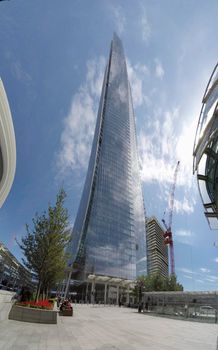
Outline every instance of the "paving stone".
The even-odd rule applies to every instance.
[[[217,346],[218,325],[214,324],[201,323],[163,318],[142,314],[138,314],[135,309],[126,308],[79,305],[74,305],[74,317],[58,317],[58,323],[55,325],[27,323],[5,319],[0,322],[0,350],[109,350],[142,350],[146,349],[153,350],[216,350]]]

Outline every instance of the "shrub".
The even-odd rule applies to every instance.
[[[21,306],[42,309],[52,310],[54,305],[53,303],[48,300],[46,300],[32,301],[34,300],[30,301],[17,302],[16,305]]]

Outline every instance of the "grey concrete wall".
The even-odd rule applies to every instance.
[[[11,300],[15,293],[13,292],[6,291],[2,290],[0,290],[0,322],[8,318],[8,314],[12,305],[12,304]]]
[[[57,311],[41,309],[38,309],[13,305],[9,313],[8,319],[26,322],[38,323],[51,324],[56,324],[57,322]]]

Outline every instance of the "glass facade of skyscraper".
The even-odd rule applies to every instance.
[[[143,200],[139,171],[136,143],[135,121],[124,53],[120,39],[114,34],[111,46],[109,60],[106,68],[95,131],[91,154],[84,188],[73,230],[70,251],[72,258],[71,262],[81,279],[85,279],[88,274],[103,275],[135,280],[137,275],[146,274],[146,249],[145,220]]]

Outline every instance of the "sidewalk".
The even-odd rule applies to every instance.
[[[58,317],[58,325],[51,325],[35,324],[6,320],[0,322],[0,350],[89,350],[166,350],[216,350],[218,330],[218,326],[215,324],[195,323],[191,322],[155,317],[137,313],[135,309],[101,306],[74,305],[74,317]]]

